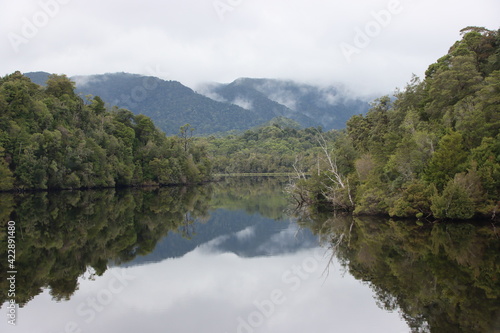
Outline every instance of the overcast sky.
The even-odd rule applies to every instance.
[[[446,53],[449,47],[460,38],[460,29],[470,25],[481,26],[494,30],[500,28],[500,0],[350,0],[164,0],[27,0],[13,1],[1,0],[0,20],[0,74],[5,75],[17,70],[24,72],[45,71],[70,75],[126,72],[152,75],[171,80],[176,80],[191,87],[206,81],[229,82],[239,77],[254,77],[290,79],[321,85],[342,83],[357,94],[385,94],[405,85],[413,73],[422,76],[427,66]]]

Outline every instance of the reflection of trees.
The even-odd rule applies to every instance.
[[[54,299],[61,300],[69,299],[76,289],[78,278],[83,275],[102,275],[111,261],[118,263],[132,260],[138,255],[143,255],[152,251],[158,241],[171,231],[178,231],[181,226],[185,226],[185,216],[201,217],[207,215],[210,187],[195,188],[175,188],[90,191],[24,194],[15,196],[2,194],[0,208],[0,215],[6,222],[9,218],[16,221],[16,258],[17,280],[16,301],[23,306],[48,286]],[[4,275],[7,270],[1,262],[0,287],[2,294],[1,305],[7,298],[7,281]],[[5,227],[0,234],[0,258],[7,258]]]
[[[499,277],[500,247],[499,232],[490,226],[476,226],[469,224],[438,224],[431,226],[419,226],[415,223],[371,218],[354,218],[350,216],[341,216],[334,218],[317,218],[313,221],[303,222],[330,244],[337,244],[336,255],[353,276],[361,280],[369,282],[375,292],[379,306],[390,311],[400,309],[404,317],[414,332],[492,332],[500,326],[500,282]]]
[[[228,177],[221,181],[214,184],[214,193],[212,201],[212,208],[222,208],[230,210],[244,210],[250,214],[258,213],[263,216],[277,220],[284,218],[284,212],[289,205],[289,201],[286,198],[283,191],[283,186],[288,179],[285,177],[259,177]]]

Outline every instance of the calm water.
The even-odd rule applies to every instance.
[[[315,216],[293,213],[282,193],[283,184],[277,180],[248,178],[243,180],[233,180],[196,188],[170,188],[139,190],[42,193],[19,196],[4,195],[0,197],[0,216],[3,221],[16,220],[16,300],[21,306],[17,311],[16,326],[8,325],[6,236],[2,236],[1,255],[2,318],[0,326],[2,332],[56,333],[67,332],[205,332],[209,333],[292,332],[435,332],[499,332],[498,272],[499,238],[491,226],[478,227],[467,224],[448,226],[419,226],[413,222],[397,223],[388,220],[362,219],[343,216]]]

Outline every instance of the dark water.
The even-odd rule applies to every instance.
[[[491,225],[475,226],[470,224],[426,225],[420,226],[411,221],[397,222],[385,219],[321,216],[294,212],[283,193],[283,181],[271,178],[244,178],[193,188],[169,188],[0,195],[0,217],[4,227],[0,236],[0,287],[2,302],[1,332],[228,332],[472,332],[500,332],[499,278],[499,233]],[[7,223],[10,219],[16,222],[15,300],[18,305],[15,326],[8,324],[10,276],[7,258]]]

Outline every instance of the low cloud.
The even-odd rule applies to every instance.
[[[103,75],[101,76],[94,76],[90,75],[88,76],[75,76],[71,77],[71,80],[75,82],[75,83],[78,88],[82,88],[91,83],[104,82],[108,80],[108,77]]]
[[[252,110],[253,108],[253,103],[251,100],[238,96],[240,97],[236,97],[231,103],[241,107],[248,110]]]

